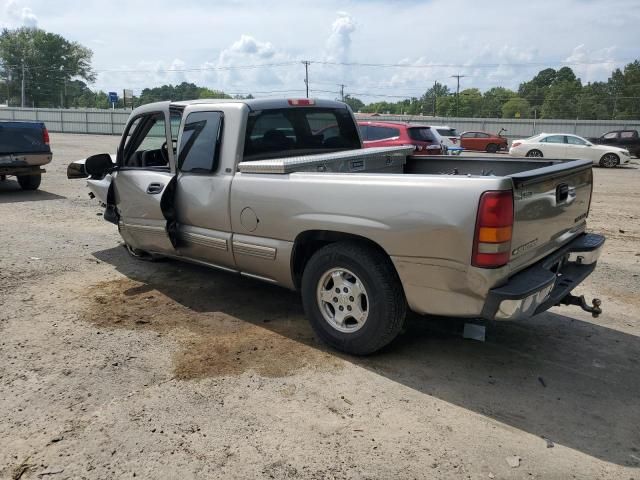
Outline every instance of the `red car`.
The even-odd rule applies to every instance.
[[[414,155],[441,155],[446,151],[439,141],[437,136],[431,131],[431,127],[420,124],[415,124],[404,122],[393,122],[359,121],[358,124],[363,142],[364,148],[397,146],[414,145]]]
[[[507,150],[507,146],[508,142],[506,138],[499,135],[476,131],[468,131],[462,133],[460,136],[460,143],[462,148],[466,150],[487,151],[485,152],[494,153],[500,150]]]

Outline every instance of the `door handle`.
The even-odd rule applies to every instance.
[[[161,193],[164,187],[164,185],[160,183],[150,183],[147,188],[146,193],[151,194],[156,194]]]

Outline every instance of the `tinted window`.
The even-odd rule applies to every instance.
[[[429,128],[421,127],[423,128],[408,128],[408,135],[412,140],[428,142],[434,142],[435,138]]]
[[[577,145],[586,145],[586,141],[580,138],[572,136],[567,136],[567,142],[568,144]]]
[[[368,137],[368,126],[364,125],[359,125],[358,128],[360,132],[361,137],[363,141],[369,140]]]
[[[626,139],[636,138],[637,136],[637,132],[635,131],[622,131],[620,135],[621,138]]]
[[[476,138],[489,138],[490,136],[490,135],[485,133],[479,132],[477,133],[476,134]]]
[[[366,139],[373,141],[378,140],[389,139],[395,137],[399,137],[400,133],[399,129],[390,127],[374,126],[369,125],[368,130],[368,138]]]
[[[244,161],[311,154],[353,149],[359,149],[361,146],[356,126],[350,113],[347,109],[341,109],[306,107],[299,108],[274,109],[252,112],[249,116],[245,138],[244,155]]]
[[[466,132],[461,135],[461,138],[476,138],[476,135],[478,135],[474,132]]]
[[[457,133],[455,129],[437,129],[437,130],[440,135],[450,137],[457,136]]]
[[[186,119],[181,140],[178,164],[179,169],[184,172],[207,173],[214,171],[216,169],[218,161],[218,148],[220,141],[222,118],[221,112],[195,112],[188,115]]]
[[[550,143],[565,143],[565,136],[561,135],[553,135],[545,138],[541,140],[541,142]]]

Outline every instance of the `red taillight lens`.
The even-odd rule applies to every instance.
[[[522,142],[514,142],[512,145],[512,147],[516,147],[522,144],[520,143]]]
[[[44,128],[43,129],[43,142],[45,145],[49,145],[50,143],[49,133],[46,127]]]
[[[509,191],[492,191],[484,192],[480,199],[477,217],[472,256],[472,266],[486,268],[496,268],[506,265],[510,259],[510,254],[514,213],[513,204],[513,192]]]
[[[311,99],[289,99],[288,101],[289,105],[294,106],[310,106],[315,105],[315,100]]]

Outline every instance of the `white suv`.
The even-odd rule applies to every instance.
[[[440,136],[441,143],[445,145],[449,148],[460,148],[460,136],[455,129],[448,126],[431,126],[431,131],[435,134]]]

